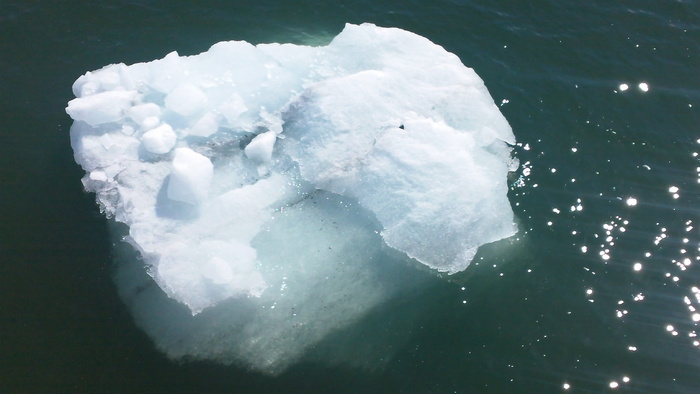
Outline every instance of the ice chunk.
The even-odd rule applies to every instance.
[[[194,205],[198,204],[206,199],[213,174],[213,166],[210,160],[206,157],[188,148],[177,148],[175,152],[172,163],[172,168],[168,185],[168,198]]]
[[[211,113],[207,113],[195,122],[191,128],[187,130],[187,134],[191,135],[203,137],[208,137],[217,132],[219,125],[219,120],[216,114],[209,112]]]
[[[253,160],[261,162],[268,162],[270,161],[277,136],[277,133],[273,131],[267,131],[269,132],[262,133],[253,138],[253,139],[246,147],[244,151],[247,157]]]
[[[154,118],[159,118],[161,115],[161,107],[153,103],[148,103],[144,104],[138,105],[131,107],[128,111],[128,116],[135,122],[140,125],[143,124],[146,119]]]
[[[107,91],[74,99],[69,102],[66,111],[74,120],[83,121],[93,126],[111,122],[115,122],[124,118],[126,112],[132,105],[137,93],[133,91]]]
[[[200,89],[193,85],[188,83],[183,84],[178,86],[165,97],[165,107],[170,110],[175,112],[183,116],[190,116],[199,112],[206,108],[208,101],[207,97]]]
[[[323,81],[308,89],[285,113],[285,139],[281,145],[299,165],[303,177],[321,188],[358,199],[361,204],[375,213],[384,226],[382,234],[387,244],[436,269],[452,273],[465,269],[480,245],[511,236],[515,230],[507,196],[506,176],[511,155],[503,140],[513,141],[508,123],[492,121],[501,117],[497,107],[483,104],[483,83],[469,68],[452,70],[450,77],[462,81],[459,85],[439,87],[416,84],[403,73],[395,74],[371,70]],[[479,116],[465,117],[475,105],[481,107]]]
[[[507,194],[506,174],[513,169],[510,144],[516,143],[511,130],[480,78],[452,54],[427,39],[400,29],[349,25],[327,46],[315,47],[280,44],[218,43],[198,56],[181,57],[175,52],[149,63],[111,65],[79,77],[72,87],[76,97],[65,110],[75,120],[70,133],[76,161],[87,171],[82,184],[96,195],[101,208],[128,228],[127,240],[146,262],[147,272],[159,287],[158,293],[142,279],[126,268],[117,274],[120,291],[140,324],[171,357],[189,356],[241,363],[268,373],[279,373],[334,332],[344,329],[389,299],[406,293],[427,274],[414,270],[410,260],[449,274],[465,269],[480,246],[513,235],[516,230]],[[347,355],[337,359],[366,363]]]
[[[233,94],[231,98],[222,104],[219,110],[220,112],[225,118],[230,125],[236,125],[239,118],[247,109],[247,108],[242,98],[237,94]]]
[[[185,59],[182,58],[174,51],[169,53],[162,59],[153,62],[149,68],[151,71],[158,71],[149,75],[151,76],[147,81],[148,86],[161,93],[169,93],[186,79],[186,70]]]
[[[164,124],[156,128],[150,130],[143,134],[141,140],[145,149],[154,154],[164,154],[170,152],[176,144],[177,137],[171,126],[167,124]],[[152,118],[146,118],[147,120]]]

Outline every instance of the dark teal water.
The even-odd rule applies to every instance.
[[[0,5],[0,392],[437,392],[562,392],[568,383],[570,392],[700,392],[699,310],[700,264],[700,112],[700,3],[692,1],[433,1],[278,2],[200,1],[96,1],[80,3],[8,0]],[[173,50],[195,55],[219,40],[276,41],[302,43],[326,42],[348,22],[400,27],[426,37],[454,53],[481,76],[522,144],[515,153],[531,172],[509,195],[522,231],[514,253],[486,254],[464,274],[436,282],[424,291],[371,313],[352,331],[337,334],[401,337],[380,367],[369,369],[325,365],[310,357],[277,378],[205,362],[172,362],[155,350],[148,337],[135,326],[112,281],[113,248],[106,224],[91,196],[81,191],[82,171],[73,161],[67,133],[71,122],[64,110],[73,80],[83,73],[116,62],[130,63],[158,58]],[[400,316],[418,310],[420,319],[402,326]],[[650,87],[645,93],[637,86],[644,81]]]

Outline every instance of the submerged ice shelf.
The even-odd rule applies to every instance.
[[[179,325],[199,328],[182,331],[150,318],[142,306],[130,305],[139,321],[165,351],[174,356],[193,355],[231,361],[242,360],[260,369],[279,368],[301,353],[304,348],[381,302],[399,287],[396,283],[382,284],[373,273],[383,244],[438,271],[452,273],[466,269],[479,246],[513,235],[516,230],[507,196],[506,174],[514,165],[509,144],[516,143],[509,125],[498,110],[480,78],[452,54],[424,38],[399,29],[349,24],[327,47],[220,42],[198,56],[182,57],[174,52],[148,63],[110,65],[82,76],[72,85],[76,99],[70,101],[66,110],[75,121],[70,131],[75,158],[86,172],[83,183],[87,191],[95,192],[103,212],[128,226],[128,240],[141,255],[148,272],[166,295],[187,306],[196,321]],[[286,324],[250,311],[256,304],[297,309],[292,318],[305,320],[303,340],[280,339]],[[323,296],[332,303],[339,288],[351,299],[330,312],[313,299]],[[201,342],[211,332],[228,332],[218,343]],[[241,350],[254,336],[261,349]],[[319,233],[319,223],[334,225]],[[328,269],[342,273],[329,279]]]

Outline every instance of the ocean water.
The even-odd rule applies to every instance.
[[[607,392],[692,393],[700,391],[700,308],[700,73],[700,3],[689,1],[492,1],[366,1],[344,2],[300,1],[95,1],[62,6],[48,1],[8,1],[0,5],[0,392],[350,392],[465,393],[514,392]],[[384,338],[389,345],[364,367],[322,363],[313,354],[277,377],[202,361],[170,362],[137,326],[119,297],[111,276],[116,251],[105,220],[89,195],[81,190],[82,170],[74,163],[68,137],[70,120],[64,111],[72,82],[83,73],[111,63],[149,61],[176,49],[180,54],[197,54],[220,40],[325,44],[348,22],[398,27],[420,34],[451,51],[480,75],[520,141],[516,154],[523,166],[513,177],[510,197],[521,231],[512,243],[483,252],[465,273],[433,281],[419,292],[371,312],[356,325],[328,339],[325,349],[345,336]]]

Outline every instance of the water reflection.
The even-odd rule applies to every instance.
[[[577,354],[560,360],[564,380],[559,380],[558,387],[564,391],[582,389],[595,391],[625,389],[654,392],[659,390],[659,381],[668,381],[665,391],[684,390],[694,381],[698,368],[700,341],[697,334],[700,321],[700,273],[697,268],[700,257],[700,238],[694,224],[698,219],[697,198],[700,179],[700,162],[696,144],[679,145],[676,153],[685,166],[674,165],[663,155],[645,157],[643,164],[625,163],[626,173],[616,168],[621,162],[600,153],[595,159],[587,158],[591,166],[569,165],[576,160],[572,156],[589,147],[583,140],[573,141],[574,148],[556,152],[547,149],[548,141],[523,141],[517,153],[524,164],[517,182],[512,185],[513,204],[525,220],[524,233],[532,234],[548,244],[540,258],[548,265],[546,269],[567,271],[570,283],[577,283],[567,291],[586,304],[588,309],[571,300],[552,307],[571,316],[594,316],[608,336],[595,338],[584,332],[574,341],[597,349],[594,355],[583,352],[577,346]],[[647,82],[633,84],[621,83],[615,93],[653,93]],[[604,150],[609,153],[619,149],[619,154],[633,160],[635,154],[612,140]],[[599,124],[592,127],[615,134],[621,130]],[[608,354],[615,362],[602,362],[600,354]],[[546,257],[547,253],[558,254],[558,259]],[[588,363],[589,369],[581,368],[581,363]],[[562,346],[575,346],[560,340]],[[655,362],[664,367],[655,370]]]

